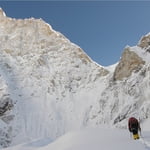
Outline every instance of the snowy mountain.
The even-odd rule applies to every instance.
[[[14,145],[36,139],[49,138],[53,140],[62,135],[72,130],[83,128],[89,126],[95,127],[104,124],[112,125],[123,128],[126,128],[127,120],[131,115],[139,118],[142,122],[150,116],[150,103],[149,99],[150,95],[149,89],[150,85],[150,54],[149,50],[150,44],[150,35],[148,34],[141,39],[136,47],[126,47],[118,63],[109,67],[104,67],[96,63],[78,46],[72,43],[60,33],[53,30],[51,26],[46,23],[41,19],[14,19],[6,16],[2,9],[0,9],[0,81],[1,85],[0,92],[0,143],[1,147],[6,147],[10,145]]]

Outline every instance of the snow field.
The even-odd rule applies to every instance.
[[[80,130],[73,131],[66,134],[60,137],[55,141],[52,142],[50,138],[34,141],[29,143],[16,146],[8,148],[1,150],[121,150],[145,150],[150,149],[150,132],[146,131],[147,132],[143,132],[143,138],[139,140],[133,140],[128,131],[129,130],[110,128],[104,127],[101,127],[97,128],[88,128]]]

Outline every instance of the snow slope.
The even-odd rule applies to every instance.
[[[143,138],[139,140],[133,140],[128,131],[126,130],[109,128],[104,127],[98,128],[91,128],[75,131],[70,132],[64,135],[56,140],[51,142],[51,140],[47,138],[48,139],[34,141],[29,143],[16,146],[9,148],[3,149],[6,150],[100,150],[98,149],[107,150],[134,150],[132,149],[139,150],[145,150],[150,149],[150,132],[143,132],[142,134]]]

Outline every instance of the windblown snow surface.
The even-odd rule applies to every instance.
[[[150,149],[150,131],[142,131],[140,140],[133,140],[132,137],[127,130],[105,127],[100,127],[98,128],[88,128],[80,130],[73,131],[66,134],[54,141],[53,140],[52,142],[50,138],[36,140],[28,143],[26,143],[12,147],[4,149],[2,150],[134,150],[146,150]]]

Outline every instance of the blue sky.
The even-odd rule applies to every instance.
[[[149,32],[150,32],[150,1],[141,2],[139,1],[126,1],[122,2],[116,1],[70,1],[27,1],[23,2],[15,1],[0,1],[0,6],[5,12],[7,16],[15,18],[27,18],[32,17],[37,18],[41,18],[51,25],[55,29],[63,34],[74,43],[78,45],[95,61],[100,64],[104,66],[110,65],[116,63],[120,58],[124,48],[127,45],[133,46],[136,45],[141,37]]]

